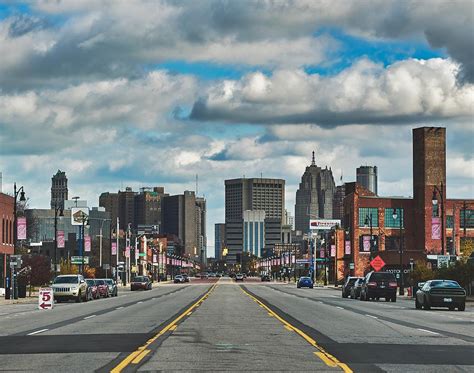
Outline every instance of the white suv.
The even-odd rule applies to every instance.
[[[72,299],[79,303],[80,302],[88,300],[88,287],[82,275],[60,275],[55,278],[52,285],[54,298],[59,304],[63,300],[68,300]]]

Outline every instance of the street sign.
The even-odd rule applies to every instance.
[[[450,256],[448,255],[438,255],[437,258],[437,264],[438,268],[444,267],[448,267],[449,265],[449,260]]]
[[[110,270],[110,264],[106,264],[104,263],[102,267],[104,268],[102,269],[109,270]]]
[[[376,256],[370,263],[370,264],[374,270],[378,272],[379,271],[384,267],[386,263],[383,260],[380,256]]]
[[[296,259],[296,263],[299,264],[311,263],[311,259]]]
[[[71,256],[71,264],[80,265],[82,265],[83,263],[83,257],[81,256]],[[90,257],[86,256],[84,258],[84,264],[90,264],[89,263],[89,258]]]
[[[45,288],[40,288],[39,293],[38,304],[38,308],[41,310],[49,310],[53,309],[54,303],[54,295],[53,290],[50,286]]]
[[[139,257],[145,257],[146,255],[146,253],[139,253]]]
[[[354,268],[355,270],[355,264],[353,263],[349,263],[349,269],[353,270]]]

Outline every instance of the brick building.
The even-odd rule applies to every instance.
[[[0,288],[5,288],[5,278],[9,267],[7,266],[9,255],[14,254],[13,237],[14,231],[13,227],[14,221],[14,197],[10,196],[6,194],[0,193],[0,217],[1,221],[0,242]]]
[[[446,129],[434,127],[413,128],[413,171],[414,191],[413,198],[395,197],[380,197],[356,183],[346,183],[344,203],[344,217],[342,221],[343,229],[339,229],[337,234],[332,233],[331,244],[337,244],[337,258],[332,258],[332,275],[337,261],[339,282],[347,274],[361,276],[370,270],[369,260],[379,254],[386,264],[383,270],[392,270],[399,274],[400,266],[399,250],[402,246],[404,273],[408,272],[410,267],[410,259],[436,262],[438,255],[460,255],[462,240],[474,240],[474,200],[446,198]],[[346,248],[346,240],[350,245],[350,252]],[[352,270],[350,263],[355,263]]]

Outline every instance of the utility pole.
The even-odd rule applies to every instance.
[[[119,275],[118,276],[119,261],[119,217],[117,217],[116,228],[116,281],[118,285],[118,281]]]

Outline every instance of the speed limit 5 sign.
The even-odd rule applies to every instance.
[[[54,299],[53,290],[50,286],[46,288],[40,288],[39,292],[38,307],[39,309],[44,310],[49,310],[53,308],[54,304]]]

